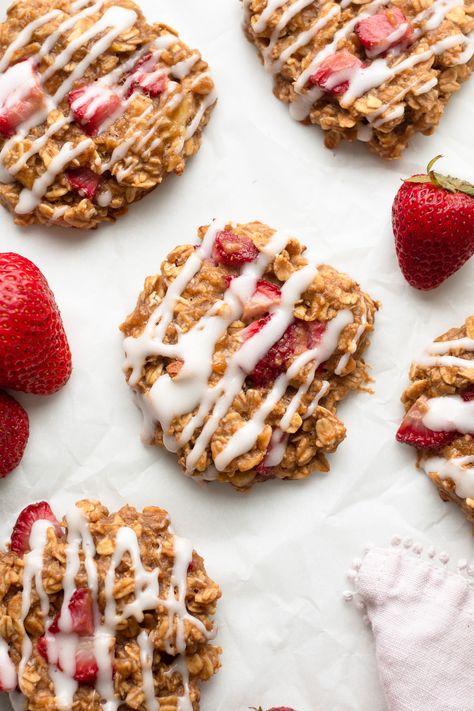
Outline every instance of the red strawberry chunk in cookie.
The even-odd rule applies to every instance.
[[[230,231],[222,231],[217,234],[214,244],[213,251],[213,257],[216,263],[232,267],[238,267],[255,260],[259,256],[259,251],[250,238],[242,235],[238,235]]]
[[[47,502],[42,501],[28,506],[20,513],[15,525],[12,533],[10,546],[12,552],[19,556],[23,556],[28,551],[30,546],[29,541],[31,532],[33,527],[36,522],[42,520],[49,521],[53,524],[57,537],[63,536],[63,531],[53,512]]]
[[[393,47],[403,45],[410,41],[413,35],[413,28],[400,8],[394,7],[361,20],[355,27],[355,32],[369,57],[374,57],[384,53]]]
[[[343,94],[348,90],[350,81],[358,69],[365,66],[359,58],[344,49],[332,54],[323,61],[316,71],[310,78],[310,82],[315,85],[323,91],[335,95],[339,95]]]
[[[71,597],[68,607],[71,623],[71,632],[81,636],[91,636],[94,631],[94,620],[92,596],[91,591],[86,588],[80,588],[75,591]],[[49,634],[58,634],[62,629],[60,621],[61,617],[58,613],[48,630]]]
[[[76,169],[70,170],[66,172],[66,176],[71,187],[82,196],[90,200],[93,200],[97,192],[102,181],[101,177],[88,168],[83,167]]]
[[[135,85],[140,87],[143,91],[146,94],[153,98],[155,98],[164,92],[169,82],[168,76],[159,70],[149,73],[142,73],[138,74],[135,81]]]
[[[288,328],[280,340],[272,346],[265,356],[259,361],[249,376],[254,385],[262,387],[267,386],[286,370],[290,359],[316,347],[325,329],[325,325],[318,322],[309,323],[296,319]],[[243,332],[246,341],[261,330],[271,317],[268,316],[252,324]]]
[[[425,396],[421,396],[415,403],[407,413],[397,433],[396,437],[399,442],[408,444],[421,449],[436,450],[441,448],[451,443],[457,436],[457,432],[447,431],[434,431],[426,427],[423,422],[423,418],[427,412],[427,404],[428,400]]]
[[[250,300],[246,305],[243,314],[244,320],[257,318],[266,313],[274,306],[278,305],[281,299],[281,291],[279,287],[271,282],[262,279],[257,282],[256,290]]]
[[[80,639],[76,647],[75,654],[75,669],[73,677],[79,684],[88,685],[95,685],[99,671],[94,652],[94,639],[91,637]],[[58,670],[63,671],[63,667],[59,653],[59,648],[56,643],[50,627],[46,636],[42,636],[38,641],[37,645],[38,653],[50,664],[56,666]]]
[[[45,95],[40,83],[40,75],[30,61],[24,61],[9,68],[4,74],[0,75],[0,134],[7,139],[12,136],[20,125],[25,122],[44,105]]]
[[[76,650],[76,655],[75,659],[76,669],[74,676],[74,678],[78,683],[86,685],[93,685],[96,681],[99,671],[97,662],[94,655],[94,643],[93,639],[88,639],[86,640],[81,640]]]
[[[460,393],[463,400],[467,402],[473,401],[474,399],[474,384],[465,389]]]
[[[80,87],[70,92],[68,96],[68,101],[75,120],[84,130],[87,134],[92,136],[97,134],[105,122],[119,112],[122,106],[122,102],[119,96],[109,87],[97,83]]]

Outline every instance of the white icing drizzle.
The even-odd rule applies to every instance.
[[[377,59],[367,67],[356,68],[346,75],[334,77],[334,85],[343,81],[349,81],[349,87],[340,100],[342,107],[348,107],[357,98],[388,81],[401,72],[457,46],[467,46],[457,59],[456,64],[468,63],[474,53],[474,40],[470,37],[456,35],[444,39],[423,52],[411,56],[397,63],[396,58],[401,50],[395,46],[386,57]],[[307,118],[314,102],[323,94],[318,87],[307,88],[307,83],[318,67],[326,58],[337,51],[340,42],[350,35],[358,22],[373,15],[388,4],[391,0],[374,0],[364,5],[364,10],[337,30],[329,43],[315,55],[310,63],[294,82],[295,98],[289,106],[292,117],[300,121]],[[301,32],[291,44],[282,50],[277,58],[273,58],[274,49],[281,34],[295,15],[311,3],[306,0],[295,0],[282,14],[270,38],[268,46],[262,51],[266,68],[274,74],[280,72],[283,66],[298,49],[309,44],[317,34],[323,28],[346,7],[350,4],[350,0],[345,0],[334,6],[308,29]],[[463,0],[434,0],[433,5],[419,13],[410,22],[416,26],[413,33],[413,40],[417,40],[426,33],[435,31],[453,8],[463,5]],[[251,27],[256,34],[264,32],[273,13],[285,4],[279,0],[269,0],[257,21]],[[377,127],[401,117],[404,112],[402,106],[396,106],[384,118],[378,118],[396,101],[392,98],[377,114],[376,120],[368,118]],[[408,23],[403,23],[386,39],[386,49],[403,37],[408,27]],[[370,127],[359,126],[357,135],[360,140],[367,141],[373,136]],[[438,79],[434,78],[420,87],[420,94],[435,87]],[[247,21],[250,13],[250,3],[246,1],[244,5]],[[397,100],[401,100],[410,89],[405,89]]]
[[[356,351],[358,347],[359,342],[361,338],[367,329],[367,311],[364,304],[363,310],[361,316],[361,321],[354,338],[349,348],[347,353],[342,356],[336,369],[335,370],[335,375],[341,375],[347,366],[350,358]]]
[[[60,151],[50,163],[47,170],[38,178],[35,181],[31,189],[24,188],[20,194],[18,203],[15,210],[18,214],[26,214],[32,212],[39,204],[42,198],[58,176],[70,162],[79,156],[91,147],[94,143],[89,139],[85,139],[75,146],[69,142],[65,143]]]
[[[413,93],[417,96],[427,93],[436,86],[437,86],[438,82],[437,78],[435,77],[419,86],[417,89],[415,89]]]
[[[469,370],[474,370],[474,359],[463,358],[462,356],[454,356],[450,354],[451,351],[458,350],[474,352],[474,339],[465,337],[463,338],[446,341],[436,341],[430,344],[428,347],[416,361],[416,364],[426,367],[440,366],[461,368]]]
[[[17,676],[15,667],[9,656],[9,650],[7,642],[2,638],[0,638],[0,682],[2,691],[14,691],[17,685]]]
[[[434,431],[455,431],[465,434],[474,434],[474,401],[464,401],[460,395],[455,395],[451,396],[444,396],[429,399],[426,404],[428,409],[422,420],[425,426]]]
[[[426,474],[435,473],[443,480],[450,479],[454,482],[456,494],[461,498],[466,499],[474,498],[474,466],[468,466],[474,464],[474,456],[457,457],[450,459],[434,456],[422,460],[420,464]]]
[[[206,639],[212,639],[216,633],[215,629],[210,632],[200,620],[189,613],[186,606],[187,572],[193,553],[191,543],[173,535],[174,562],[170,585],[165,599],[160,597],[159,569],[148,571],[143,566],[137,536],[131,528],[124,526],[118,530],[114,550],[104,583],[105,603],[104,619],[101,623],[98,603],[99,583],[95,560],[96,550],[87,522],[78,508],[74,507],[67,515],[68,535],[66,553],[66,567],[63,580],[64,598],[61,610],[59,634],[47,635],[49,665],[49,673],[55,688],[56,703],[61,711],[72,711],[78,684],[74,679],[76,653],[80,644],[78,636],[71,633],[72,621],[68,606],[76,589],[75,580],[80,568],[80,552],[82,548],[89,589],[92,595],[94,614],[96,624],[92,646],[99,671],[96,686],[104,702],[103,711],[117,711],[122,702],[114,693],[112,656],[117,624],[133,616],[139,623],[143,621],[145,611],[162,607],[168,611],[168,649],[170,653],[186,655],[185,621],[197,627]],[[30,552],[24,556],[24,568],[21,623],[23,628],[22,658],[19,667],[20,686],[23,673],[32,653],[32,644],[24,628],[24,622],[30,610],[33,580],[40,601],[45,627],[49,627],[49,599],[42,585],[43,553],[51,521],[40,520],[34,523],[30,537]],[[158,711],[159,705],[154,694],[153,671],[153,645],[146,632],[142,631],[137,639],[142,667],[142,682],[147,711]],[[135,579],[135,599],[124,607],[121,615],[117,614],[114,593],[116,570],[127,552],[131,558]],[[6,690],[16,688],[16,676],[14,667],[9,659],[6,643],[0,639],[0,681]],[[189,676],[184,659],[182,677],[185,694],[180,700],[183,709],[190,708]],[[175,598],[175,587],[179,593]]]
[[[187,474],[194,472],[211,439],[240,391],[248,375],[268,351],[283,335],[293,320],[294,307],[317,273],[317,267],[310,264],[292,274],[282,287],[280,302],[271,308],[268,321],[229,358],[225,372],[216,385],[209,385],[216,342],[225,334],[231,323],[240,318],[260,279],[273,259],[287,244],[289,236],[276,232],[254,261],[244,266],[239,276],[233,279],[223,297],[188,332],[179,334],[175,344],[164,343],[164,339],[176,305],[187,285],[199,270],[204,259],[210,257],[216,234],[224,228],[215,221],[206,233],[202,245],[191,254],[178,276],[169,286],[163,299],[149,320],[142,334],[136,338],[128,337],[124,342],[126,357],[124,369],[130,371],[129,384],[135,387],[140,380],[143,366],[148,357],[160,355],[181,361],[183,365],[174,379],[164,372],[145,396],[138,394],[141,409],[144,414],[146,440],[152,439],[154,422],[159,422],[163,429],[165,447],[174,453],[191,441],[197,430],[201,429],[186,458]],[[216,470],[222,470],[241,452],[249,451],[263,428],[267,416],[286,391],[291,379],[309,362],[313,366],[304,384],[295,395],[288,409],[287,419],[291,420],[314,379],[316,369],[335,352],[342,329],[354,321],[352,313],[345,309],[328,323],[318,346],[299,356],[287,372],[278,378],[262,406],[249,423],[240,429],[215,460]],[[194,412],[177,439],[169,434],[173,418]],[[354,344],[355,352],[358,340],[366,328],[366,322],[359,328]],[[327,391],[323,385],[322,397]]]
[[[215,91],[213,91],[206,96],[202,101],[200,106],[195,116],[192,121],[187,128],[185,136],[186,140],[190,139],[196,132],[207,109],[214,104],[217,98]]]
[[[251,450],[254,446],[265,425],[266,419],[276,405],[284,395],[291,381],[305,365],[314,361],[313,365],[304,384],[300,387],[290,403],[285,414],[279,424],[280,429],[285,430],[289,428],[293,417],[301,403],[301,399],[305,395],[314,379],[317,367],[331,356],[337,348],[338,341],[342,332],[346,326],[353,322],[353,313],[348,310],[341,310],[328,324],[319,344],[313,349],[303,353],[294,361],[287,371],[278,377],[266,398],[251,419],[230,438],[225,447],[214,460],[216,468],[221,471],[227,467],[236,458]],[[303,279],[303,286],[299,286],[301,294],[314,278],[315,269],[308,273],[307,281]],[[304,270],[296,273],[301,274]]]
[[[48,139],[74,120],[72,115],[60,118],[47,128],[44,135],[33,141],[30,149],[10,168],[6,168],[4,159],[16,142],[25,138],[30,130],[44,123],[52,110],[56,109],[97,58],[104,53],[116,38],[136,22],[137,16],[134,11],[120,6],[109,6],[92,26],[73,38],[39,77],[42,84],[70,63],[76,51],[98,35],[102,36],[89,48],[87,53],[58,88],[54,96],[45,95],[44,106],[17,127],[15,135],[6,141],[0,155],[0,180],[8,184],[26,165],[29,159],[38,154],[47,143]],[[27,94],[32,78],[32,64],[37,64],[48,54],[63,35],[76,27],[78,22],[100,11],[106,0],[98,0],[92,4],[80,0],[71,4],[72,16],[67,17],[48,37],[38,51],[29,61],[10,67],[6,73],[0,75],[0,105],[16,90],[15,98],[19,98],[22,90]],[[77,108],[89,101],[91,92],[97,95],[88,110],[88,115],[93,115],[95,107],[100,101],[100,87],[113,87],[120,98],[125,99],[135,77],[131,71],[138,62],[151,48],[147,45],[94,84],[85,95],[76,100]],[[15,53],[31,41],[36,30],[61,15],[61,11],[55,10],[27,24],[7,49],[0,63],[0,72],[5,72]],[[54,175],[50,165],[50,170],[37,181],[34,191],[23,191],[16,211],[22,215],[35,209],[43,197],[52,177],[54,181],[58,173]],[[122,160],[141,135],[136,125],[135,130],[128,134],[106,164],[97,166],[102,173],[111,168],[117,161]],[[195,53],[172,66],[161,69],[153,74],[171,74],[183,81],[201,57]],[[178,96],[160,110],[158,119],[150,124],[150,130],[142,147],[146,146],[165,117],[164,112],[176,108],[184,98],[184,93],[180,85],[172,82]],[[174,35],[170,34],[157,38],[152,45],[153,51],[150,60],[155,65],[163,51],[180,40]],[[195,133],[206,110],[217,99],[214,93],[202,100],[188,130],[188,139]],[[101,127],[99,131],[105,131],[122,115],[136,95],[135,91]],[[160,143],[157,139],[147,153],[157,148]],[[58,160],[59,172],[68,164]],[[182,150],[184,139],[175,148]],[[133,170],[133,165],[122,176],[126,175]],[[150,113],[156,108],[153,104],[149,109]],[[128,74],[125,82],[121,82],[122,77]],[[120,171],[116,177],[120,181]]]

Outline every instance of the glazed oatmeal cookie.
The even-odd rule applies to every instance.
[[[18,0],[8,8],[6,21],[0,27],[0,200],[20,226],[41,223],[88,229],[123,215],[130,204],[142,198],[173,172],[179,175],[184,171],[186,159],[199,151],[202,132],[216,99],[213,81],[199,52],[186,46],[172,29],[161,23],[149,25],[137,5],[129,0]]]
[[[474,44],[471,34],[474,29],[474,0],[300,0],[243,0],[245,15],[244,28],[249,39],[255,45],[266,68],[274,76],[274,95],[289,105],[291,115],[297,120],[319,125],[324,130],[326,147],[333,149],[343,140],[367,142],[372,151],[387,159],[399,158],[412,135],[418,132],[428,136],[434,131],[450,98],[469,77],[474,67]]]
[[[237,225],[215,223],[198,231],[202,244],[179,246],[164,260],[159,275],[148,277],[135,309],[121,327],[125,337],[125,376],[135,393],[145,421],[144,441],[174,451],[184,472],[194,479],[208,481],[216,479],[243,490],[268,479],[303,479],[315,470],[329,471],[326,454],[334,452],[345,437],[345,427],[336,415],[337,404],[352,390],[361,390],[370,382],[362,355],[368,345],[368,335],[372,329],[376,304],[347,276],[326,265],[317,266],[306,256],[305,249],[296,239],[257,222]]]
[[[474,522],[474,316],[470,316],[462,327],[452,329],[434,341],[411,367],[410,375],[411,383],[401,398],[407,412],[397,435],[398,440],[416,447],[418,451],[418,465],[436,485],[443,500],[451,500],[460,505],[468,519]]]
[[[220,649],[209,642],[216,635],[212,619],[220,593],[218,586],[207,576],[202,559],[187,541],[173,534],[166,510],[148,506],[141,513],[127,505],[112,515],[99,502],[86,500],[77,503],[59,523],[47,502],[32,504],[20,513],[7,550],[0,552],[0,690],[18,695],[25,711],[96,711],[109,710],[162,711],[199,710],[199,683],[212,677],[219,667]]]

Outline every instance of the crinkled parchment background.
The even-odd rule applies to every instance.
[[[411,359],[432,338],[473,313],[473,262],[431,295],[409,289],[397,267],[390,224],[390,206],[401,177],[417,172],[438,152],[447,154],[443,167],[473,180],[474,83],[455,96],[435,137],[415,139],[400,163],[384,163],[367,153],[363,145],[345,146],[335,155],[323,147],[321,131],[294,123],[271,91],[271,81],[241,31],[241,10],[238,0],[140,0],[150,20],[164,21],[177,28],[184,40],[199,48],[213,69],[220,97],[200,151],[180,179],[172,178],[116,224],[85,234],[36,227],[24,230],[14,227],[5,212],[0,212],[0,248],[26,254],[46,273],[61,308],[74,356],[74,375],[66,388],[52,399],[18,396],[31,415],[31,436],[24,462],[12,476],[0,484],[1,535],[6,539],[19,508],[38,498],[49,499],[59,516],[66,504],[83,497],[101,498],[111,509],[127,502],[139,507],[153,503],[169,510],[178,533],[191,539],[206,561],[209,573],[222,585],[223,596],[218,613],[223,668],[203,690],[202,711],[242,711],[251,706],[290,705],[301,711],[385,711],[379,687],[372,640],[357,611],[340,600],[347,568],[368,541],[384,544],[397,532],[449,551],[454,558],[472,556],[471,530],[455,506],[442,503],[430,482],[415,469],[413,452],[395,443],[394,434],[402,412],[399,401]],[[216,216],[241,221],[257,219],[292,232],[314,248],[320,259],[352,274],[382,305],[368,358],[373,367],[376,394],[353,396],[339,408],[349,435],[332,460],[332,472],[298,483],[268,483],[243,496],[219,484],[201,487],[181,475],[171,456],[140,444],[140,418],[123,379],[120,322],[132,308],[146,275],[156,272],[164,255],[176,244],[194,239],[196,228]]]

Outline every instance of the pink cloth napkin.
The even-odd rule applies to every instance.
[[[474,570],[461,560],[458,573],[447,569],[448,555],[439,555],[440,563],[435,562],[433,550],[428,556],[428,560],[421,557],[421,547],[414,547],[410,553],[411,540],[404,547],[399,539],[395,539],[392,548],[384,549],[375,547],[368,550],[361,561],[355,561],[351,574],[359,607],[363,609],[374,635],[378,667],[389,711],[474,711],[474,591],[472,585]],[[345,593],[346,599],[351,599],[351,593]]]

